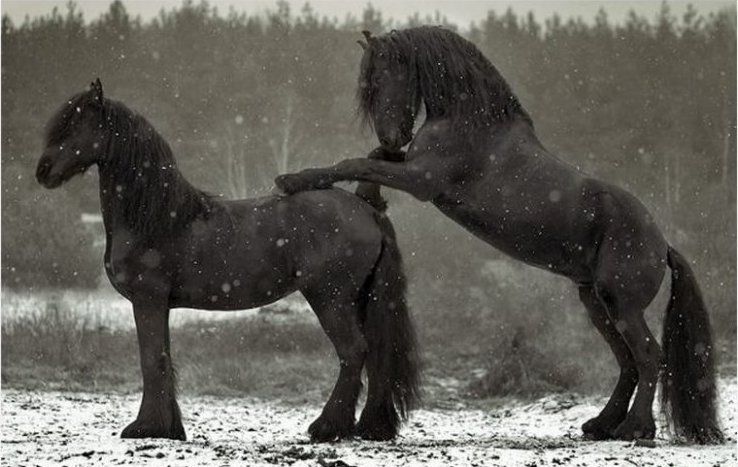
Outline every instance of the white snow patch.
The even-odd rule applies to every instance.
[[[290,405],[276,401],[247,398],[185,397],[180,399],[188,441],[154,440],[124,440],[119,438],[120,430],[136,416],[141,394],[98,394],[3,390],[2,465],[81,466],[117,465],[178,466],[209,465],[276,465],[312,466],[340,461],[352,466],[398,465],[413,466],[481,465],[488,466],[568,465],[575,466],[672,465],[695,467],[736,464],[736,379],[721,380],[721,418],[729,443],[717,446],[676,445],[661,429],[654,448],[636,447],[633,443],[620,441],[598,442],[582,440],[579,427],[583,421],[595,415],[605,402],[606,398],[569,395],[552,395],[527,404],[513,403],[494,410],[439,409],[415,411],[395,442],[346,441],[333,444],[310,444],[305,432],[310,422],[321,413],[318,405]]]

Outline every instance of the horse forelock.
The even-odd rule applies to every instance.
[[[71,97],[61,106],[58,109],[48,122],[45,129],[45,141],[47,146],[61,142],[68,137],[75,112],[83,106],[87,92],[82,92]]]
[[[474,44],[453,32],[438,26],[423,26],[402,30],[394,30],[387,34],[373,38],[365,54],[370,54],[363,60],[360,75],[359,108],[364,118],[368,117],[377,91],[372,85],[371,74],[375,71],[373,63],[376,54],[381,53],[395,66],[408,68],[408,76],[414,76],[417,84],[417,91],[425,106],[429,116],[447,116],[464,121],[473,126],[488,126],[519,114],[530,123],[530,118],[509,86],[499,72]]]

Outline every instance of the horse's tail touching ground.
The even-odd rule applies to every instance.
[[[688,441],[702,444],[723,442],[723,436],[717,420],[715,403],[716,389],[713,340],[708,313],[699,288],[687,260],[673,248],[669,247],[668,254],[668,263],[672,271],[672,291],[664,322],[663,345],[664,368],[661,375],[662,385],[662,409],[672,421],[678,435],[686,437]]]
[[[376,213],[375,216],[383,234],[382,249],[369,284],[370,293],[367,304],[364,331],[369,350],[366,362],[369,379],[369,397],[376,396],[373,401],[367,400],[367,409],[379,411],[374,415],[384,419],[394,433],[387,433],[392,436],[396,434],[402,421],[406,420],[409,412],[419,400],[419,361],[417,352],[415,331],[406,302],[406,279],[403,269],[401,255],[397,244],[394,228],[384,213]],[[371,407],[375,402],[379,405]]]

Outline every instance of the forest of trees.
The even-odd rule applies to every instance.
[[[120,100],[147,117],[172,146],[183,172],[197,187],[232,198],[267,194],[276,174],[364,155],[376,144],[370,131],[359,126],[354,101],[361,50],[356,42],[363,28],[377,34],[396,28],[431,23],[457,29],[479,46],[506,78],[534,120],[541,140],[555,153],[585,171],[629,189],[649,207],[671,240],[694,261],[709,300],[735,332],[736,184],[736,29],[734,8],[704,16],[693,6],[677,18],[665,3],[656,19],[632,15],[615,25],[603,10],[591,21],[491,13],[472,25],[449,25],[441,15],[391,23],[383,19],[381,12],[368,5],[361,17],[340,21],[318,17],[308,4],[293,12],[287,2],[277,2],[269,14],[257,15],[217,11],[206,3],[187,2],[147,22],[130,16],[123,3],[114,0],[106,14],[89,22],[72,2],[67,9],[15,24],[5,15],[2,20],[2,285],[25,289],[65,286],[97,287],[101,278],[101,251],[92,247],[95,235],[80,220],[80,213],[99,211],[96,173],[89,174],[56,191],[43,190],[34,180],[35,165],[42,148],[45,122],[64,100],[100,76],[108,97]],[[501,300],[488,269],[503,256],[448,221],[432,207],[391,192],[390,216],[397,226],[415,293],[423,296],[422,302],[470,308],[468,297],[481,292],[480,302]]]

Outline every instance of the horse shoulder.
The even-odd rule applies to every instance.
[[[111,283],[118,292],[129,299],[142,293],[148,296],[159,295],[164,295],[168,293],[169,285],[167,274],[163,272],[166,254],[163,250],[146,246],[128,230],[122,229],[112,233],[108,239],[109,244],[106,246],[105,269]]]

